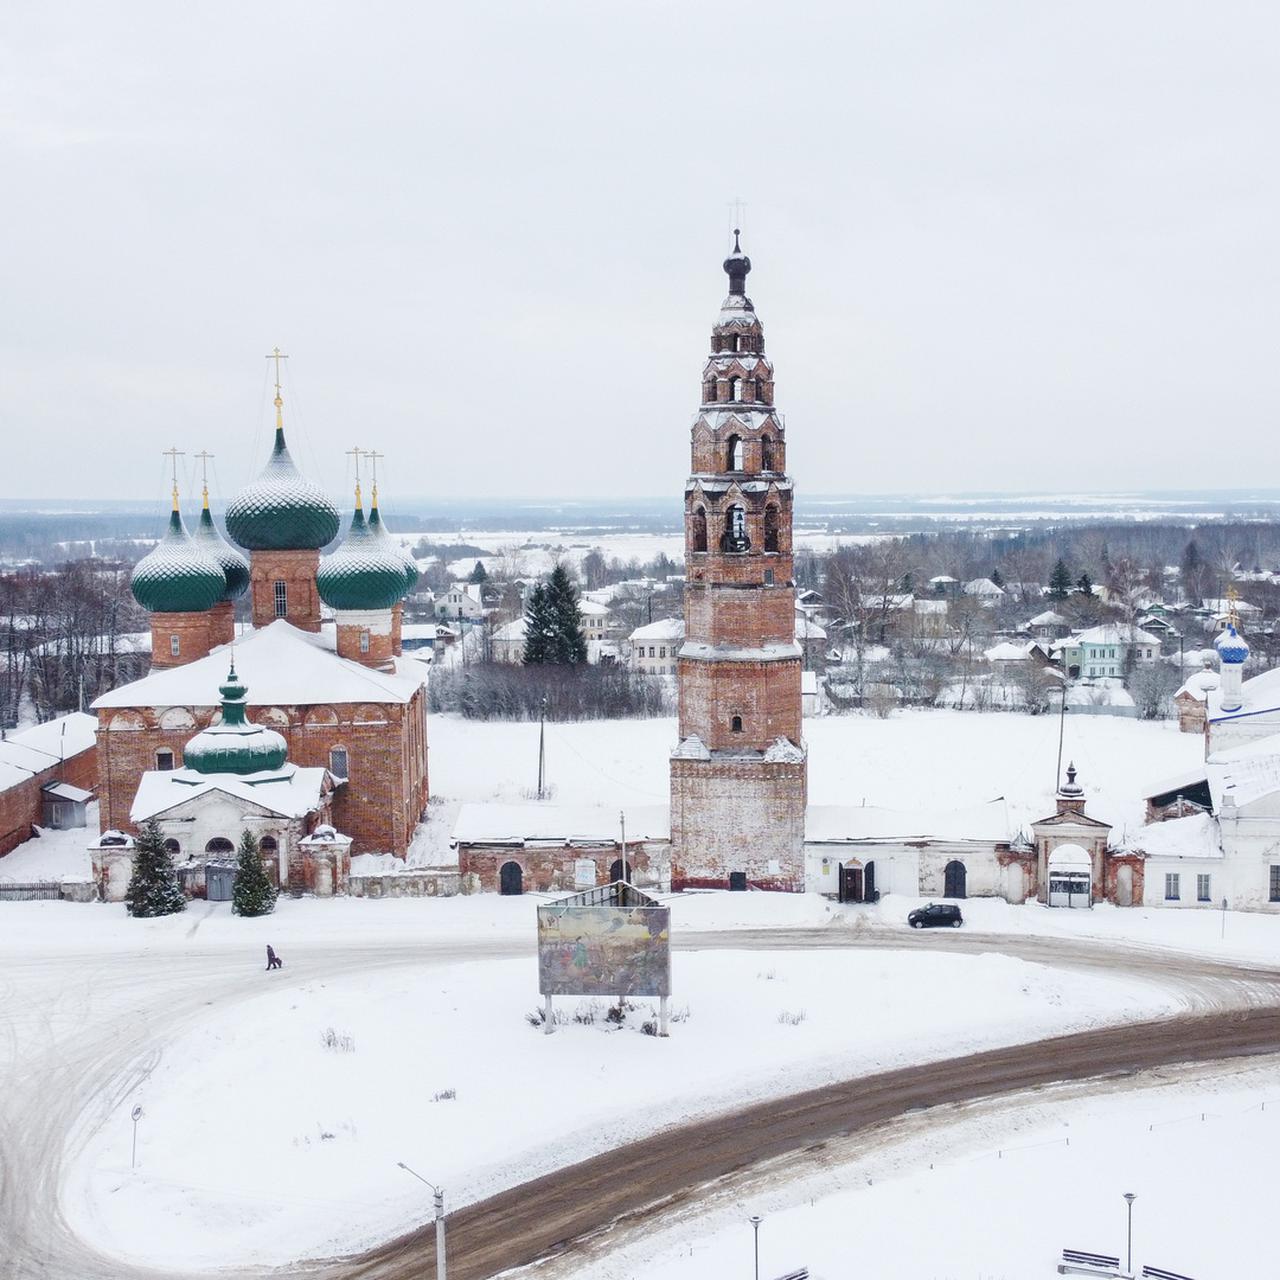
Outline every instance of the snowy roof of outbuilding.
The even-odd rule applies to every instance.
[[[845,843],[926,840],[953,842],[1009,843],[1018,835],[1017,829],[1011,822],[1005,800],[1000,798],[981,805],[952,810],[933,810],[926,808],[898,810],[873,806],[809,805],[806,814],[805,841],[815,843]]]
[[[60,761],[81,753],[94,745],[97,725],[96,718],[85,713],[75,712],[11,734],[0,741],[0,791],[25,783],[35,775],[58,766]]]
[[[141,776],[130,813],[131,822],[140,823],[199,797],[218,792],[240,801],[264,808],[282,817],[301,817],[317,809],[321,803],[327,770],[320,767],[304,768],[287,763],[283,768],[258,774],[201,774],[192,770],[148,771]]]
[[[1223,712],[1220,705],[1221,689],[1211,691],[1207,700],[1209,715],[1213,721],[1218,722],[1280,709],[1280,667],[1276,667],[1243,681],[1241,687],[1241,707],[1231,712]]]
[[[656,621],[637,628],[630,635],[630,641],[666,641],[684,639],[684,621],[680,618],[668,618]]]
[[[578,844],[616,843],[620,841],[619,811],[616,807],[596,806],[568,806],[533,804],[518,805],[472,803],[461,805],[450,839],[451,843],[521,845],[529,843]],[[669,809],[664,805],[628,807],[625,811],[627,840],[667,840],[670,834]]]
[[[1223,855],[1218,824],[1214,817],[1204,812],[1146,825],[1126,840],[1126,846],[1136,852],[1142,852],[1149,858],[1203,858],[1221,859]]]
[[[46,783],[41,789],[43,793],[59,799],[71,801],[77,803],[88,803],[93,797],[93,792],[60,781]]]
[[[1205,764],[1214,811],[1221,816],[1226,801],[1240,808],[1280,790],[1280,735],[1271,735],[1237,747],[1213,753]]]
[[[1159,646],[1160,642],[1158,638],[1134,626],[1118,624],[1105,624],[1085,630],[1074,637],[1074,643],[1082,645],[1086,644],[1101,645],[1146,644]]]
[[[989,662],[1024,661],[1029,659],[1032,645],[1009,642],[1003,642],[985,651],[984,657]]]
[[[1219,687],[1220,679],[1219,673],[1210,667],[1205,666],[1187,679],[1173,696],[1177,697],[1185,695],[1193,698],[1197,701],[1203,702],[1207,701],[1208,694]]]
[[[989,578],[978,578],[969,581],[964,584],[962,589],[966,594],[993,597],[1004,596],[1005,590]]]
[[[1052,610],[1047,610],[1030,619],[1028,625],[1035,626],[1059,626],[1066,625],[1068,619]]]
[[[521,616],[497,628],[493,633],[492,640],[500,642],[522,642],[526,638],[527,624],[525,617]]]
[[[231,646],[219,646],[207,656],[179,667],[154,670],[145,677],[102,695],[92,704],[95,709],[215,705],[217,688],[225,678],[229,649],[233,648],[237,671],[249,688],[248,706],[372,703],[408,703],[423,680],[421,663],[397,658],[395,673],[382,672],[340,657],[333,651],[334,632],[306,633],[280,618],[263,629],[247,631]]]
[[[828,637],[826,630],[806,617],[802,614],[797,613],[795,624],[795,632],[797,639],[818,640],[824,640]]]

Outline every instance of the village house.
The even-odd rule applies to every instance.
[[[678,652],[684,638],[684,622],[682,618],[668,618],[647,624],[634,630],[628,638],[631,670],[641,674],[667,676],[675,676]]]
[[[1160,640],[1155,636],[1132,625],[1108,623],[1088,629],[1062,641],[1055,647],[1066,675],[1072,679],[1123,678],[1133,664],[1152,664],[1160,657]]]

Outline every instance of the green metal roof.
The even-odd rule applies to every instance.
[[[340,523],[337,509],[321,489],[301,475],[289,454],[282,427],[277,427],[272,455],[259,477],[241,490],[226,508],[226,525],[229,536],[240,546],[250,550],[285,550],[320,549],[332,541],[338,532]]]
[[[389,609],[403,598],[408,588],[403,562],[390,540],[380,529],[374,530],[372,517],[367,523],[357,498],[348,534],[339,548],[321,560],[316,577],[317,587],[322,600],[335,610],[354,611]]]
[[[157,546],[139,561],[132,573],[131,586],[135,599],[148,611],[160,613],[204,612],[221,600],[227,588],[226,576],[218,563],[187,534],[179,511],[174,507],[166,533]]]
[[[223,571],[226,585],[222,597],[226,601],[234,600],[244,593],[250,582],[248,561],[243,555],[223,539],[213,522],[209,508],[205,504],[192,539],[211,556]]]
[[[184,749],[184,767],[204,775],[215,774],[245,775],[281,769],[287,762],[287,744],[282,734],[247,721],[246,712],[247,689],[238,679],[232,662],[226,682],[219,689],[222,696],[222,718],[219,724],[209,726],[189,740]]]

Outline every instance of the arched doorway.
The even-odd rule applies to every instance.
[[[507,862],[500,867],[499,880],[499,890],[502,895],[521,895],[523,891],[523,872],[521,866],[515,862]]]
[[[944,872],[944,898],[966,898],[966,869],[963,863],[957,860],[953,860],[946,865]]]
[[[1086,908],[1091,906],[1091,892],[1092,866],[1089,852],[1078,844],[1066,843],[1051,849],[1048,860],[1048,905],[1052,907]]]
[[[216,837],[207,842],[205,852],[213,858],[222,858],[234,854],[236,848],[230,840],[220,837]]]
[[[624,879],[624,867],[623,860],[620,858],[613,861],[610,870],[610,882],[617,882]],[[633,876],[635,869],[633,858],[628,857],[626,861],[626,870],[629,876]]]

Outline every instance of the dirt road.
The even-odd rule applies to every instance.
[[[619,1149],[450,1214],[450,1276],[479,1278],[527,1262],[663,1201],[692,1199],[707,1182],[784,1153],[799,1152],[836,1135],[873,1127],[911,1110],[1157,1065],[1280,1051],[1280,973],[1148,949],[1044,938],[827,929],[684,934],[681,949],[933,948],[969,952],[996,951],[1058,967],[1127,974],[1178,991],[1185,1013],[1159,1022],[1109,1029],[888,1072],[781,1099],[634,1143],[620,1122]],[[158,956],[143,950],[32,957],[0,953],[0,1275],[7,1280],[140,1280],[160,1274],[94,1252],[68,1228],[58,1201],[65,1160],[152,1066],[167,1042],[200,1019],[262,992],[257,964],[214,948],[199,949],[193,940],[191,952]],[[367,970],[531,954],[527,940],[446,940],[371,946],[367,943],[291,947],[291,971],[315,978]],[[353,1259],[289,1268],[287,1273],[339,1278],[433,1276],[433,1240],[428,1228]]]

